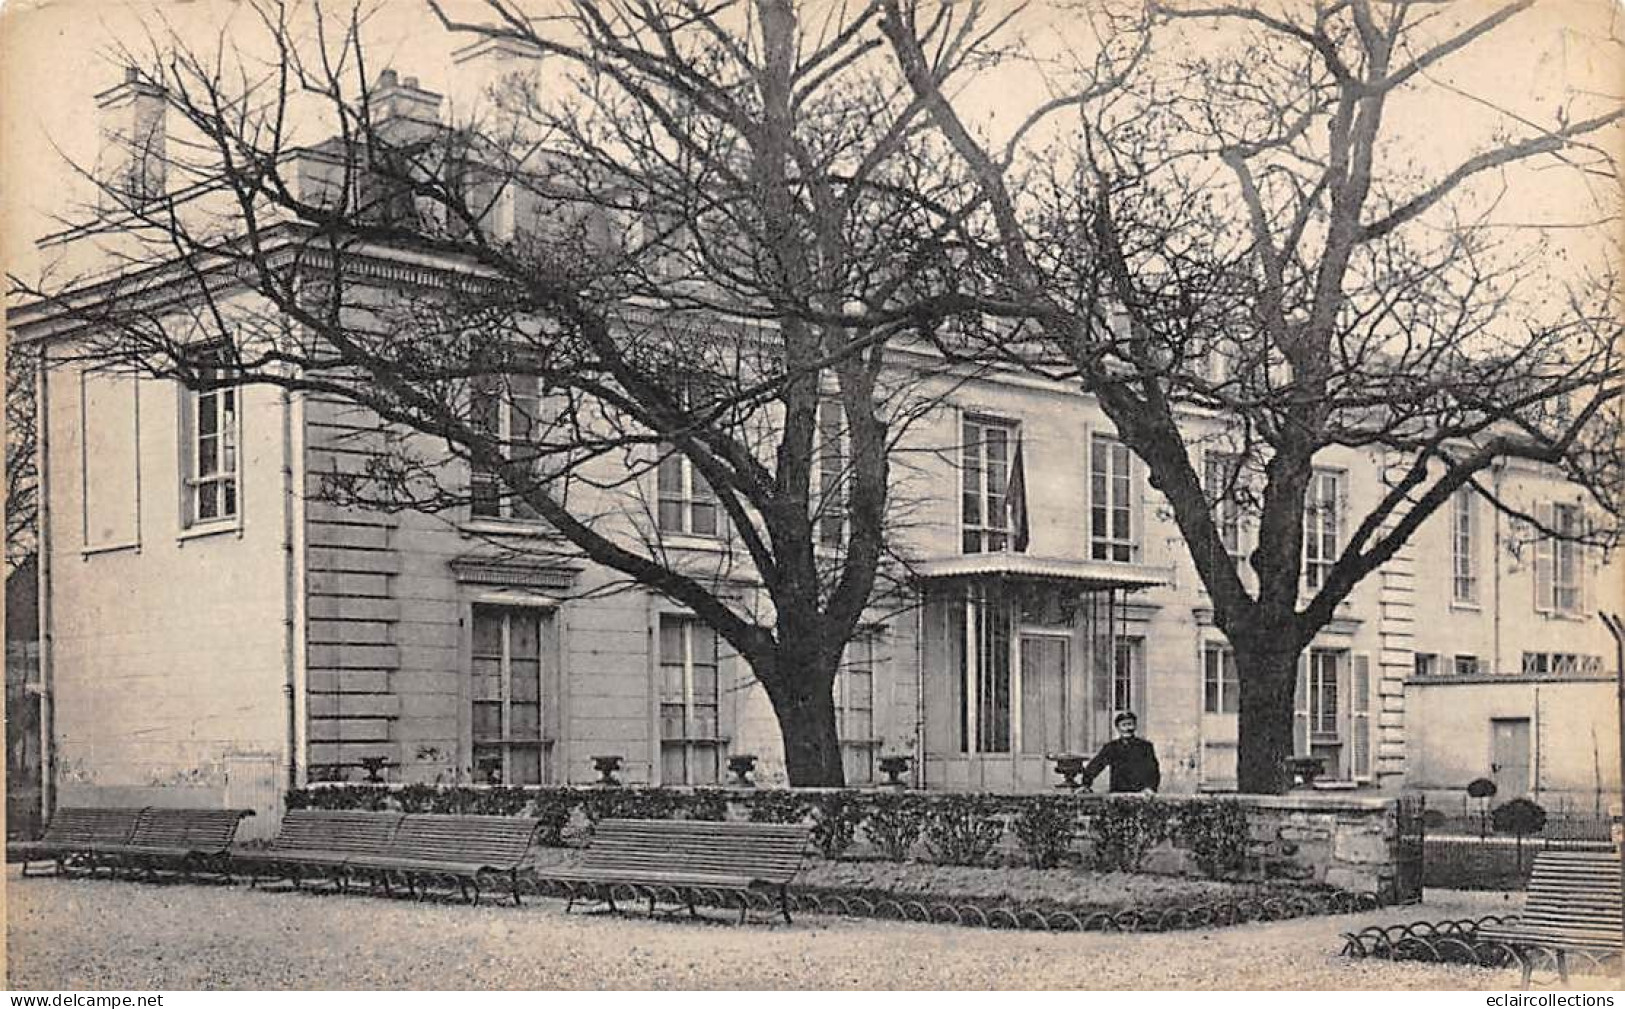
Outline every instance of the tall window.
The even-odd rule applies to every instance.
[[[667,784],[709,784],[719,782],[723,743],[720,722],[721,696],[715,630],[693,617],[664,614],[659,617],[660,713],[662,745],[662,783]]]
[[[496,439],[504,457],[521,466],[534,463],[539,453],[535,445],[540,435],[541,400],[538,379],[533,375],[481,375],[472,380],[470,425],[476,432]],[[505,484],[501,474],[494,469],[476,465],[471,469],[471,513],[477,517],[506,518],[533,520],[539,517],[534,508]]]
[[[1304,512],[1304,544],[1303,548],[1305,585],[1308,591],[1315,592],[1322,587],[1338,556],[1340,548],[1340,516],[1344,493],[1342,472],[1316,469],[1310,480]]]
[[[962,605],[950,608],[950,633],[958,638],[959,677],[954,689],[958,703],[960,751],[964,753],[1007,753],[1011,751],[1011,718],[1012,702],[1011,635],[1012,613],[1009,601],[996,595],[972,592]]]
[[[1537,611],[1572,616],[1583,612],[1583,554],[1581,544],[1575,541],[1583,533],[1581,509],[1574,503],[1542,503],[1537,510],[1542,524],[1552,531],[1553,536],[1543,536],[1536,544],[1535,573]]]
[[[1480,660],[1476,655],[1468,654],[1458,654],[1453,657],[1453,670],[1455,675],[1462,676],[1475,676],[1481,672]]]
[[[1238,456],[1209,452],[1205,457],[1205,480],[1208,497],[1212,502],[1213,516],[1224,548],[1231,557],[1239,557],[1241,553],[1240,528],[1239,475],[1240,461]]]
[[[190,526],[236,518],[239,511],[238,482],[238,441],[240,434],[239,389],[230,383],[229,373],[222,365],[220,352],[214,351],[202,358],[198,369],[200,386],[187,394],[184,422],[186,447],[187,471],[184,478],[187,507],[186,524]]]
[[[537,784],[545,781],[544,754],[547,743],[543,719],[543,633],[547,612],[533,608],[474,605],[471,680],[473,764],[477,780],[494,784]]]
[[[878,742],[875,737],[874,682],[879,636],[874,630],[861,631],[846,646],[834,686],[838,736],[841,742],[845,777],[848,784],[871,783],[874,779],[874,757]]]
[[[1417,652],[1413,655],[1414,673],[1415,677],[1429,677],[1438,675],[1440,671],[1438,654]]]
[[[1114,712],[1134,711],[1138,714],[1143,702],[1141,692],[1143,680],[1141,641],[1136,638],[1120,638],[1115,642],[1113,669],[1111,707]]]
[[[818,540],[824,546],[837,547],[842,543],[845,514],[845,499],[844,488],[845,472],[844,417],[841,403],[834,399],[820,400],[818,411],[818,481],[814,498]]]
[[[1127,562],[1133,560],[1135,543],[1130,456],[1127,447],[1112,438],[1096,435],[1091,438],[1091,557],[1096,560]]]
[[[660,531],[710,537],[718,534],[718,507],[714,492],[690,459],[669,446],[661,446],[664,454],[657,471],[658,518]]]
[[[1233,650],[1224,644],[1210,642],[1204,646],[1204,711],[1210,714],[1235,714],[1239,712],[1239,686]]]
[[[1312,738],[1335,739],[1339,737],[1339,674],[1343,653],[1337,651],[1316,649],[1311,651],[1309,658],[1308,699],[1309,727]]]
[[[1579,545],[1571,539],[1561,538],[1554,544],[1555,560],[1553,582],[1553,608],[1559,613],[1574,614],[1581,610],[1581,562]],[[1573,504],[1558,504],[1553,507],[1553,528],[1562,538],[1578,535],[1580,530],[1579,509]]]
[[[962,428],[962,548],[964,553],[993,552],[1007,550],[1010,538],[1007,494],[1009,489],[1012,457],[1015,443],[1015,425],[1005,421],[966,418]]]
[[[1475,510],[1476,502],[1472,492],[1464,488],[1456,493],[1453,499],[1452,516],[1453,602],[1475,604],[1478,599],[1478,582],[1475,556],[1476,522]]]

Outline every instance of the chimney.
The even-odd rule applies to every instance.
[[[144,77],[136,67],[127,67],[121,84],[95,95],[100,121],[100,145],[97,158],[97,180],[101,186],[103,210],[137,207],[164,194],[166,187],[166,89]]]
[[[398,144],[422,138],[439,128],[442,95],[420,87],[417,77],[400,77],[394,69],[384,69],[368,95],[369,109],[374,129],[387,141]]]

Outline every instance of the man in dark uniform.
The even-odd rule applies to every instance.
[[[1088,789],[1097,775],[1107,767],[1111,768],[1110,793],[1129,793],[1158,790],[1160,783],[1160,768],[1152,743],[1136,736],[1137,718],[1133,712],[1125,711],[1118,714],[1114,722],[1119,736],[1101,747],[1082,773],[1082,785]]]

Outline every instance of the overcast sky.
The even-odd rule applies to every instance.
[[[252,12],[232,0],[120,3],[109,0],[13,0],[0,10],[0,260],[7,271],[30,275],[34,266],[33,239],[56,228],[52,219],[92,196],[89,186],[63,167],[62,154],[87,164],[95,156],[95,94],[117,82],[122,73],[106,58],[109,39],[140,40],[143,22],[158,16],[207,45],[222,27],[230,40],[264,39]],[[1617,95],[1625,83],[1625,47],[1600,40],[1623,33],[1613,25],[1620,12],[1611,0],[1544,0],[1432,77],[1444,89],[1427,98],[1396,101],[1390,119],[1416,148],[1418,162],[1439,164],[1458,155],[1470,138],[1482,139],[1498,105],[1547,122],[1566,98],[1581,93]],[[454,67],[450,51],[467,40],[447,37],[419,0],[386,0],[371,24],[369,62],[421,78],[424,86],[457,95],[467,84],[468,71]],[[1610,194],[1576,188],[1570,174],[1525,172],[1516,177],[1504,214],[1538,221],[1594,219]],[[982,115],[1013,123],[1033,96],[1032,81],[993,76],[977,82],[969,98]],[[1035,47],[1067,47],[1041,5],[1027,26]],[[1489,9],[1485,0],[1462,0],[1468,8]],[[1595,240],[1571,236],[1564,241],[1595,244]],[[1062,17],[1060,25],[1077,25],[1077,18]],[[336,0],[327,10],[343,9],[343,0]]]

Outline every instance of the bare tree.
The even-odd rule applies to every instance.
[[[1498,199],[1517,165],[1547,166],[1542,185],[1594,186],[1600,218],[1617,218],[1618,96],[1570,95],[1545,126],[1502,110],[1457,161],[1428,150],[1421,117],[1479,114],[1494,96],[1464,95],[1436,78],[1454,56],[1477,47],[1531,5],[1525,0],[1493,6],[1395,2],[1189,5],[1094,11],[1102,40],[1064,85],[1051,65],[1052,96],[997,143],[979,133],[938,78],[946,63],[994,51],[1009,25],[990,24],[974,6],[887,0],[883,25],[894,55],[984,203],[954,237],[957,293],[993,318],[988,338],[949,348],[1074,379],[1093,395],[1166,501],[1235,654],[1240,682],[1239,788],[1272,793],[1289,785],[1295,674],[1302,652],[1356,585],[1390,559],[1457,492],[1476,493],[1538,535],[1611,543],[1620,510],[1620,293],[1611,267],[1552,275],[1540,228],[1509,226]],[[1517,499],[1498,497],[1488,474],[1511,459],[1542,463],[1585,488],[1591,502],[1582,521],[1557,523]],[[1381,495],[1347,516],[1316,478],[1317,457],[1336,449],[1362,452],[1386,471]],[[1237,513],[1255,528],[1238,564]]]
[[[839,785],[843,772],[831,693],[844,645],[871,605],[884,572],[896,441],[926,405],[889,365],[888,346],[929,321],[934,234],[948,229],[955,192],[921,157],[923,107],[885,60],[873,4],[807,14],[788,1],[563,3],[536,17],[505,0],[490,0],[483,22],[461,23],[433,8],[445,28],[517,60],[476,120],[436,124],[399,77],[369,65],[363,14],[297,31],[285,6],[258,5],[267,49],[191,48],[165,35],[143,53],[122,52],[143,85],[161,89],[173,127],[160,151],[164,187],[142,170],[98,177],[104,202],[117,206],[116,276],[95,286],[13,281],[14,293],[48,304],[84,336],[83,354],[207,390],[266,383],[375,415],[362,465],[328,475],[326,494],[359,506],[535,515],[561,538],[546,550],[596,562],[693,610],[748,662],[776,711],[792,785]],[[739,578],[759,579],[768,605],[738,591]],[[691,533],[718,537],[718,549],[684,549]],[[670,476],[673,500],[653,493]],[[332,135],[312,141],[311,121]]]
[[[35,553],[38,509],[38,475],[36,457],[37,413],[35,407],[36,357],[28,347],[9,346],[6,361],[6,568],[8,575]]]

